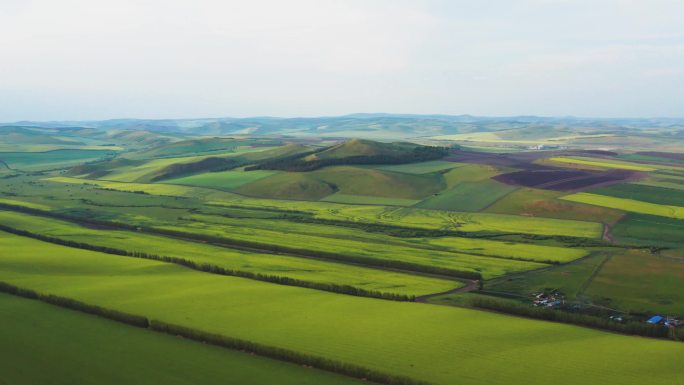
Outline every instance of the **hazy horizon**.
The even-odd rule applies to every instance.
[[[100,119],[52,119],[42,120],[26,119],[10,121],[0,121],[0,125],[9,125],[17,123],[58,123],[81,122],[99,122],[124,120],[141,121],[189,121],[235,119],[237,120],[244,119],[328,119],[366,115],[372,116],[374,115],[400,117],[428,117],[432,116],[455,117],[471,117],[475,119],[510,119],[523,118],[583,120],[669,120],[684,121],[684,116],[622,116],[606,117],[602,116],[544,115],[493,115],[455,114],[427,113],[421,114],[398,112],[400,113],[374,112],[352,112],[352,113],[333,115],[300,115],[286,116],[264,115],[232,116],[203,116],[146,118],[121,116],[122,117],[111,117]]]
[[[623,0],[530,0],[477,2],[428,0],[402,1],[323,1],[299,0],[285,3],[265,0],[246,2],[203,0],[198,1],[68,0],[59,2],[7,0],[0,5],[0,48],[4,58],[0,63],[0,122],[129,119],[196,119],[223,117],[324,117],[376,111],[424,115],[529,116],[597,118],[681,118],[684,114],[684,27],[679,19],[684,12],[684,2],[669,0],[642,2]]]

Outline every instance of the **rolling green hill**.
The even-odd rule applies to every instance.
[[[386,143],[357,139],[353,139],[327,148],[312,151],[308,154],[298,157],[292,157],[263,162],[248,169],[267,169],[291,171],[312,171],[323,167],[337,165],[382,164],[397,164],[423,162],[442,158],[448,154],[448,149],[443,147],[424,146],[406,142]]]

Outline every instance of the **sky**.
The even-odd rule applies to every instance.
[[[0,121],[35,120],[89,120],[113,118],[176,118],[270,116],[323,116],[362,112],[467,114],[487,116],[527,115],[609,117],[684,117],[684,0],[411,0],[240,0],[0,0]]]

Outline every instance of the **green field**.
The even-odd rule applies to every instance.
[[[374,205],[401,206],[412,206],[421,201],[412,199],[392,198],[371,196],[351,195],[339,193],[337,193],[327,196],[319,201],[326,202],[349,204]]]
[[[0,210],[0,223],[5,226],[61,239],[133,252],[141,252],[190,260],[199,264],[207,264],[219,266],[224,268],[261,274],[283,276],[310,282],[347,285],[367,290],[412,295],[422,295],[446,291],[461,286],[456,281],[421,276],[317,260],[231,249],[194,242],[121,230],[89,228],[65,221]]]
[[[664,205],[651,203],[630,199],[613,197],[588,193],[577,193],[560,198],[565,200],[589,204],[643,214],[653,215],[673,218],[678,219],[684,219],[684,207],[680,206]]]
[[[640,154],[635,153],[633,154],[622,154],[617,157],[629,161],[653,162],[658,163],[665,163],[684,164],[684,161],[682,160],[650,155]]]
[[[370,223],[387,224],[429,229],[449,229],[469,232],[486,231],[492,231],[508,233],[521,233],[545,235],[562,235],[582,237],[599,237],[602,230],[601,224],[591,222],[517,216],[480,213],[463,213],[412,208],[392,208],[368,206],[361,207],[347,206],[349,207],[332,208],[327,211],[322,210],[315,213],[316,217],[331,219],[336,219]]]
[[[562,219],[592,221],[612,224],[619,220],[624,213],[618,210],[573,202],[563,201],[559,199],[565,193],[554,191],[529,188],[520,188],[501,199],[486,209],[485,212],[505,214],[513,214],[537,217],[545,217]]]
[[[306,173],[286,172],[282,172],[253,182],[240,187],[236,192],[247,196],[263,198],[298,200],[318,200],[332,194],[336,191],[333,186]]]
[[[331,186],[335,186],[336,190],[345,195],[354,195],[409,199],[420,199],[438,192],[445,187],[441,174],[409,174],[391,171],[383,171],[357,167],[341,166],[334,166],[314,171],[307,174]]]
[[[277,173],[273,171],[261,170],[249,171],[251,172],[237,171],[228,171],[197,174],[185,177],[170,179],[164,181],[164,183],[185,185],[214,188],[226,190],[232,190],[247,184],[270,176]]]
[[[634,184],[649,186],[665,188],[667,189],[684,190],[684,179],[680,179],[672,177],[651,177],[651,178],[633,183]]]
[[[431,116],[404,126],[404,117],[368,114],[331,118],[179,120],[137,122],[121,119],[74,128],[0,127],[0,147],[11,162],[0,162],[0,261],[0,283],[34,291],[48,303],[0,293],[0,385],[87,384],[354,384],[371,381],[352,377],[367,369],[370,379],[409,377],[423,385],[578,385],[682,385],[684,345],[684,331],[644,324],[646,317],[656,314],[684,317],[684,163],[633,155],[639,151],[678,151],[677,125],[642,128],[622,127],[623,121],[576,126],[555,122],[526,123],[526,119],[481,121],[476,117]],[[521,187],[498,182],[501,173],[559,168],[604,171],[612,169],[634,170],[634,181],[580,192]],[[534,309],[531,293],[561,291],[565,302]],[[114,311],[152,320],[148,329],[110,320]],[[484,153],[460,147],[447,139],[491,144]],[[387,126],[406,134],[420,125],[409,143],[385,134]],[[383,138],[384,142],[342,138],[351,132]],[[159,322],[190,329],[157,333]],[[614,314],[626,314],[624,325],[608,317]],[[31,154],[7,150],[15,142]],[[282,135],[285,125],[297,131]],[[37,149],[70,148],[40,153]],[[313,368],[327,368],[345,376]],[[208,132],[194,130],[207,124]]]
[[[680,206],[684,206],[684,191],[681,190],[635,184],[621,184],[608,187],[591,190],[592,193],[620,198],[628,199],[663,205]]]
[[[648,252],[635,250],[612,257],[592,280],[586,291],[587,295],[593,298],[595,302],[601,305],[646,314],[659,312],[671,315],[684,316],[684,295],[681,290],[681,284],[684,279],[684,258],[673,258],[655,255]]]
[[[460,167],[449,170],[448,172],[443,175],[448,187],[453,187],[460,183],[467,182],[474,182],[487,180],[492,177],[500,173],[500,171],[492,166],[475,164],[467,164]]]
[[[532,293],[537,293],[544,290],[556,289],[565,294],[568,300],[573,301],[578,300],[581,302],[586,298],[584,291],[591,278],[593,273],[600,267],[606,256],[602,254],[598,254],[561,266],[554,266],[544,270],[531,272],[518,275],[508,278],[494,280],[485,284],[485,289],[497,292],[510,293],[521,296],[528,299]]]
[[[378,260],[399,261],[427,267],[441,268],[461,271],[480,272],[485,278],[489,278],[513,272],[536,269],[545,266],[539,263],[486,257],[468,254],[418,248],[407,245],[380,243],[341,238],[307,235],[301,233],[294,237],[288,231],[268,230],[261,227],[257,233],[253,228],[242,226],[238,224],[220,224],[203,221],[177,224],[173,225],[156,225],[155,228],[179,231],[195,234],[213,236],[228,239],[236,239],[274,246],[278,246],[301,250],[305,253],[315,256],[320,252]]]
[[[603,168],[610,168],[631,170],[638,171],[654,171],[658,168],[636,163],[605,159],[601,159],[584,157],[552,157],[548,160],[554,163],[558,163],[573,166],[573,165],[581,167],[585,166]]]
[[[427,162],[413,163],[407,164],[389,165],[369,166],[375,169],[413,174],[425,174],[448,170],[454,168],[463,166],[465,164],[445,161],[429,161]]]
[[[463,238],[451,237],[442,237],[428,240],[421,240],[421,242],[427,242],[429,245],[446,247],[451,250],[458,250],[462,252],[469,252],[478,254],[496,256],[504,258],[517,258],[529,260],[542,261],[569,262],[587,255],[587,251],[580,248],[573,248],[546,246],[519,243],[495,241],[482,239]]]
[[[295,210],[309,213],[318,218],[393,225],[431,229],[452,229],[464,231],[493,231],[547,235],[561,235],[581,237],[600,237],[602,232],[602,224],[586,221],[528,217],[513,215],[502,215],[483,213],[460,213],[444,211],[409,208],[399,209],[392,207],[375,206],[371,205],[359,206],[320,202],[302,202],[282,200],[239,197],[230,193],[206,189],[174,185],[112,182],[84,180],[64,177],[51,177],[49,181],[61,183],[80,184],[93,184],[106,188],[125,191],[141,191],[160,195],[205,197],[207,203],[228,206],[241,206],[249,208],[264,208],[276,210]],[[260,183],[274,177],[269,177],[253,183]],[[288,174],[284,173],[275,176]]]
[[[469,211],[476,212],[486,208],[516,189],[516,187],[503,184],[493,180],[486,180],[478,182],[463,182],[450,189],[440,193],[421,202],[416,206],[421,208],[460,211]]]
[[[277,146],[280,142],[275,140],[236,139],[231,138],[213,137],[179,141],[145,150],[128,155],[135,158],[152,158],[171,157],[186,154],[190,154],[238,152],[242,151],[249,150],[251,146],[256,144]],[[265,148],[261,147],[259,149],[263,150]]]
[[[171,385],[244,383],[269,385],[274,383],[283,384],[359,384],[363,382],[329,373],[239,352],[210,346],[166,335],[145,331],[141,329],[47,304],[0,293],[0,357],[1,383],[16,385],[50,384],[57,385],[90,384],[112,385],[129,384],[166,384]]]
[[[617,241],[630,244],[657,246],[658,245],[680,248],[684,249],[684,220],[664,217],[639,214],[629,214],[613,228],[612,233]]]
[[[238,196],[229,192],[220,191],[198,187],[194,187],[159,183],[154,184],[150,183],[144,183],[122,182],[98,180],[91,180],[68,177],[58,177],[44,179],[50,182],[80,185],[91,185],[103,188],[127,192],[142,192],[153,195],[179,197],[190,198],[188,197],[223,200],[229,200],[236,199]]]
[[[4,234],[0,239],[4,253],[0,258],[0,280],[15,285],[210,332],[322,356],[379,370],[426,380],[438,384],[481,384],[484,377],[488,383],[513,384],[572,384],[593,382],[625,385],[651,383],[656,372],[658,385],[679,384],[681,379],[680,357],[684,352],[684,344],[624,336],[555,323],[536,321],[465,309],[367,299],[202,273],[163,263],[76,250]],[[540,367],[551,367],[555,370],[536,370]]]
[[[210,157],[207,155],[194,155],[190,156],[182,156],[149,160],[139,164],[117,168],[115,168],[108,173],[105,177],[106,181],[129,182],[140,182],[144,183],[148,182],[162,170],[166,167],[175,164],[189,163],[201,160]]]
[[[11,168],[24,171],[35,171],[62,168],[81,163],[98,160],[105,157],[113,156],[117,152],[110,150],[78,149],[59,149],[55,150],[42,152],[0,152],[0,160],[9,165]]]

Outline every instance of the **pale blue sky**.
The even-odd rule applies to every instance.
[[[237,1],[197,0],[0,0],[0,121],[33,120],[97,119],[123,117],[156,118],[272,115],[277,116],[332,115],[361,112],[432,113],[489,115],[684,116],[684,0],[483,0],[461,1],[341,0]]]

